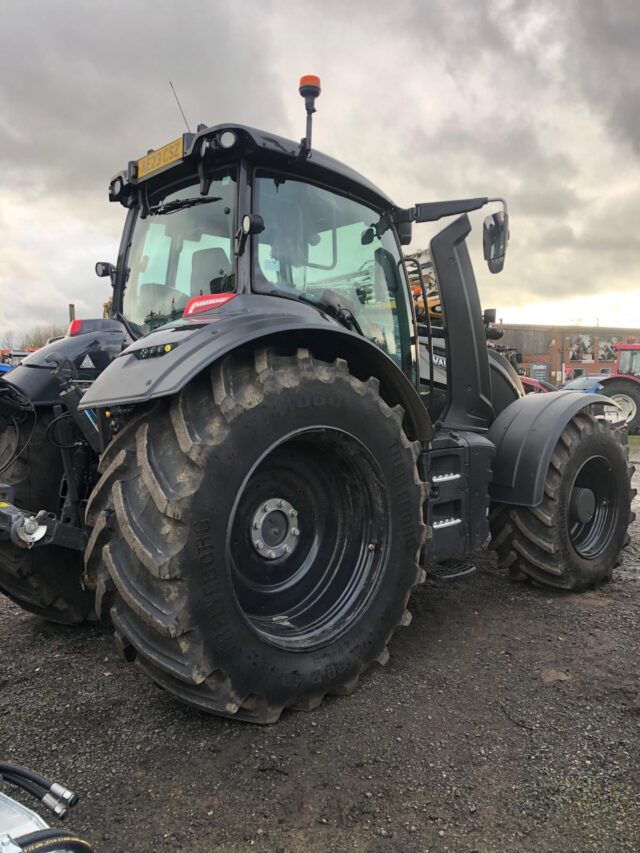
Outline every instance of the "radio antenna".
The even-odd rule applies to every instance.
[[[175,97],[178,107],[183,118],[188,132],[191,133],[190,128],[183,110],[178,97],[175,89],[171,80],[168,81]]]

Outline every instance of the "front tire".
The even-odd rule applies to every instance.
[[[543,501],[534,508],[493,504],[490,516],[492,547],[498,554],[499,563],[514,579],[527,578],[547,587],[580,592],[596,586],[610,579],[614,568],[619,562],[622,548],[629,542],[627,527],[634,517],[629,508],[635,492],[629,486],[633,470],[628,464],[627,451],[618,432],[613,431],[607,423],[583,411],[572,418],[563,431],[555,449],[546,475]]]
[[[78,624],[93,617],[93,595],[82,587],[83,562],[80,552],[52,545],[23,550],[7,540],[0,544],[0,591],[24,609],[53,622],[64,624]],[[61,505],[60,491],[63,478],[63,467],[60,451],[49,439],[49,426],[53,418],[52,410],[38,407],[33,415],[27,415],[23,423],[7,423],[0,435],[0,481],[13,486],[15,506],[34,512],[42,510],[59,514]],[[10,461],[24,447],[18,458]]]
[[[425,577],[417,562],[425,531],[421,513],[426,490],[417,473],[419,444],[409,442],[402,429],[402,410],[389,408],[380,397],[376,379],[361,382],[349,373],[346,362],[323,363],[301,349],[292,357],[261,349],[255,353],[234,353],[194,380],[175,398],[160,402],[115,438],[100,465],[104,473],[89,503],[88,522],[95,527],[86,554],[87,574],[97,579],[99,612],[110,611],[119,644],[155,682],[186,703],[210,712],[260,723],[275,722],[285,707],[313,709],[327,693],[352,692],[362,671],[373,661],[386,661],[388,641],[398,625],[410,622],[406,604],[412,588]]]

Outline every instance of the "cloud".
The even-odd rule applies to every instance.
[[[304,112],[295,88],[301,72],[319,73],[324,83],[314,127],[314,144],[365,173],[402,205],[448,197],[503,194],[510,202],[512,241],[503,276],[491,276],[479,259],[481,217],[476,216],[471,240],[482,297],[487,304],[518,306],[542,298],[567,300],[608,287],[622,293],[637,289],[638,241],[635,222],[640,198],[639,62],[640,6],[633,0],[554,3],[543,0],[435,0],[422,4],[400,0],[392,4],[300,0],[294,8],[283,0],[170,3],[166,0],[44,3],[25,0],[6,7],[0,37],[0,219],[2,223],[0,289],[13,294],[9,308],[0,301],[0,323],[23,325],[52,310],[65,313],[68,300],[98,311],[104,295],[92,273],[95,259],[115,259],[123,209],[106,201],[108,179],[131,160],[175,137],[185,129],[167,81],[173,80],[190,123],[240,121],[297,138],[303,134]],[[416,229],[416,246],[429,240],[429,228]],[[629,322],[621,302],[620,323]]]
[[[247,7],[211,0],[181,5],[165,0],[144,3],[106,2],[76,2],[44,3],[26,0],[4,11],[0,48],[0,161],[4,182],[13,181],[17,186],[36,182],[44,189],[67,195],[105,190],[110,176],[151,147],[157,147],[186,130],[168,82],[172,79],[192,126],[227,119],[277,125],[281,120],[281,93],[274,83],[270,69],[274,42],[257,29],[245,26]]]
[[[620,139],[629,143],[636,153],[640,155],[640,88],[638,84],[640,77],[640,9],[636,0],[590,0],[586,3],[574,1],[572,21],[576,37],[568,45],[569,67],[590,103],[606,118],[610,128]]]

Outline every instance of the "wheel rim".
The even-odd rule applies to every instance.
[[[637,412],[637,405],[633,398],[628,395],[621,393],[617,393],[612,395],[611,399],[618,404],[626,423],[630,423],[636,416]]]
[[[584,462],[574,480],[569,496],[568,526],[571,543],[578,554],[585,559],[594,559],[605,551],[614,534],[618,512],[618,500],[613,469],[607,460],[601,456],[593,456]]]
[[[318,428],[296,432],[268,450],[247,477],[240,491],[230,520],[227,553],[230,580],[239,609],[253,631],[270,644],[292,651],[313,649],[332,642],[355,624],[375,594],[389,558],[389,510],[380,468],[371,454],[355,437],[337,429]]]

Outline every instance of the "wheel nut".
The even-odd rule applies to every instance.
[[[271,559],[275,559],[277,555],[276,554],[274,551],[269,551],[268,553],[268,557]]]
[[[270,508],[268,503],[265,503],[263,506],[263,510],[264,512],[268,512]]]
[[[284,501],[281,499],[279,500],[278,501],[278,506],[281,507],[284,505]]]
[[[372,552],[373,551],[375,550],[375,544],[373,543],[369,543],[368,548],[368,550]]]
[[[290,549],[288,545],[284,545],[283,547],[283,551],[286,555],[287,554],[290,552]]]
[[[294,527],[295,528],[292,528],[291,532],[293,536],[299,536],[300,532],[299,529]]]
[[[254,528],[255,529],[259,529],[260,526],[258,522],[254,522],[253,526]]]
[[[293,518],[297,517],[298,514],[296,510],[294,509],[292,509],[289,514],[291,515],[289,516]]]
[[[257,541],[255,544],[258,549],[262,549],[264,547],[262,541]]]

